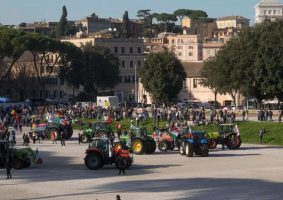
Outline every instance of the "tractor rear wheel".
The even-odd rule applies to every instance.
[[[127,158],[120,156],[118,157],[117,157],[115,161],[115,165],[117,169],[122,169],[122,170],[126,169],[129,165],[127,163]]]
[[[201,147],[201,156],[203,157],[207,157],[209,153],[209,148],[207,144],[203,144]]]
[[[23,166],[23,168],[29,168],[31,165],[31,159],[29,158],[24,158],[26,159],[22,160]]]
[[[217,146],[217,140],[212,138],[208,140],[208,143],[209,149],[215,149]]]
[[[13,167],[16,169],[21,169],[23,167],[23,163],[21,159],[15,159],[13,162]]]
[[[144,152],[144,146],[145,148],[144,142],[140,139],[135,139],[132,141],[132,145],[131,148],[133,153],[138,154],[143,154]]]
[[[151,154],[155,152],[156,150],[156,146],[157,148],[156,142],[152,139],[153,140],[149,140],[151,144],[151,153],[150,151]]]
[[[71,138],[73,134],[73,130],[72,126],[68,124],[68,126],[67,124],[64,128],[66,132],[66,139],[70,139]]]
[[[195,144],[190,143],[186,143],[185,146],[185,153],[186,157],[193,157],[194,145]]]
[[[169,148],[169,146],[168,141],[164,140],[163,140],[159,142],[158,145],[158,149],[163,152],[168,150]]]
[[[241,145],[241,140],[240,142],[239,136],[238,136],[234,133],[230,134],[229,134],[226,139],[226,146],[230,149],[238,149],[240,147],[239,144]]]
[[[91,170],[96,170],[102,168],[104,164],[102,157],[99,153],[95,152],[92,152],[87,154],[84,160],[85,162],[86,167]]]
[[[87,143],[89,140],[87,135],[86,134],[82,134],[81,137],[81,142],[83,143]]]
[[[186,142],[182,141],[181,140],[179,149],[180,155],[185,155],[185,143]]]

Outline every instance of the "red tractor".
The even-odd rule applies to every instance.
[[[130,155],[129,151],[127,150],[115,148],[111,147],[109,138],[93,138],[87,150],[86,151],[86,155],[84,159],[85,164],[88,169],[94,170],[102,168],[103,166],[107,164],[111,164],[115,163],[116,168],[119,169],[125,169],[129,167],[130,167],[133,162],[133,158]]]

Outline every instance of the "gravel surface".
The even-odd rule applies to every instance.
[[[283,148],[274,146],[254,145],[243,144],[240,150],[229,150],[221,151],[220,146],[215,150],[211,151],[209,157],[204,158],[200,157],[189,158],[179,155],[177,151],[163,153],[158,151],[154,154],[150,155],[134,155],[134,163],[130,170],[126,170],[126,175],[118,175],[118,170],[113,166],[106,166],[100,170],[93,171],[86,168],[83,161],[85,150],[88,146],[85,144],[79,145],[76,137],[78,132],[75,132],[74,137],[70,140],[66,141],[66,147],[61,147],[59,142],[53,145],[51,141],[43,141],[43,144],[30,144],[32,150],[38,148],[43,161],[43,165],[33,165],[30,169],[12,170],[13,179],[9,180],[5,180],[5,169],[0,169],[0,182],[1,200],[54,199],[58,200],[67,199],[72,199],[76,200],[81,199],[115,200],[118,193],[122,200],[127,200],[190,199],[213,199],[217,200],[222,199],[283,199]],[[18,144],[22,143],[20,133],[18,136]]]

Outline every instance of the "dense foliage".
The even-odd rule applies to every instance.
[[[145,62],[142,68],[140,68],[139,72],[140,78],[141,76],[141,81],[144,87],[152,96],[155,102],[160,103],[164,103],[162,102],[168,103],[173,101],[177,99],[177,96],[183,87],[183,83],[186,77],[183,67],[180,61],[176,58],[174,53],[170,52],[163,52],[161,53],[153,54],[149,54],[146,58]]]

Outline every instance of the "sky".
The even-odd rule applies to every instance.
[[[254,14],[255,16],[254,6],[261,0],[0,0],[0,23],[7,25],[17,25],[23,22],[30,23],[44,21],[48,22],[51,21],[59,21],[62,11],[63,4],[66,6],[68,14],[67,19],[70,20],[78,20],[95,13],[102,18],[106,18],[110,17],[115,18],[122,18],[123,13],[127,10],[130,18],[137,18],[136,15],[137,11],[143,9],[149,9],[153,12],[160,13],[164,12],[167,13],[173,13],[174,10],[181,9],[204,10],[209,16],[214,18],[226,16],[237,15],[245,17],[251,20],[251,24],[254,23]],[[283,0],[278,0],[282,2]]]

